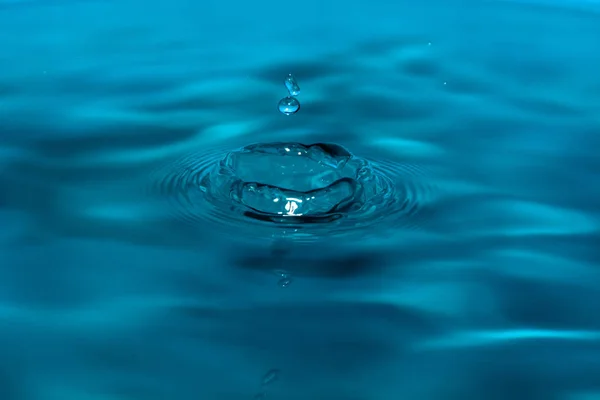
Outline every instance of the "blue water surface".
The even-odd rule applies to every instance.
[[[258,2],[203,0],[0,0],[0,400],[499,400],[598,400],[600,393],[600,6],[596,1],[409,0]],[[312,224],[291,224],[247,218],[226,202],[208,202],[198,173],[217,164],[229,152],[251,143],[336,143],[368,162],[390,183],[374,191],[386,206],[362,211],[359,217]],[[288,95],[283,79],[292,73],[301,87],[299,111],[289,116],[278,112],[278,101]],[[259,176],[283,168],[258,160]]]

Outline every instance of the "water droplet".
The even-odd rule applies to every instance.
[[[292,74],[290,74],[285,78],[284,82],[287,89],[291,97],[292,96],[296,96],[300,94],[300,88],[295,78]]]
[[[283,270],[278,269],[273,271],[276,275],[282,278],[286,278],[290,277],[290,273],[284,270]]]
[[[288,115],[295,114],[300,108],[300,103],[295,97],[289,96],[280,100],[278,104],[278,108],[280,112],[286,115]]]
[[[261,381],[261,385],[263,386],[267,386],[273,383],[279,379],[279,376],[281,371],[278,369],[271,369],[264,375]]]
[[[284,277],[278,281],[278,286],[284,288],[289,287],[292,282],[292,278],[290,277]]]

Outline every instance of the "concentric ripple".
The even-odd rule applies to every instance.
[[[158,173],[153,190],[168,201],[168,206],[176,217],[205,230],[207,222],[215,223],[214,230],[257,238],[272,237],[279,234],[293,235],[296,239],[311,241],[321,237],[366,233],[365,228],[375,224],[382,224],[377,230],[399,225],[417,227],[421,224],[425,205],[431,202],[433,193],[423,180],[424,176],[418,167],[381,160],[376,162],[354,156],[342,146],[335,144],[266,143],[247,146],[230,152],[212,151],[190,155],[177,161]]]

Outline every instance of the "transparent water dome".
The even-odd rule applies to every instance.
[[[355,157],[342,147],[334,144],[315,144],[306,146],[298,143],[274,143],[252,145],[228,154],[202,181],[201,186],[214,200],[228,198],[242,209],[246,216],[276,223],[311,223],[335,220],[345,214],[359,212],[368,202],[389,190],[387,182],[374,173],[368,162]]]
[[[254,237],[275,236],[283,230],[298,237],[309,238],[364,232],[364,227],[380,222],[385,227],[418,214],[431,192],[416,179],[415,168],[387,162],[374,162],[355,156],[339,144],[319,143],[308,145],[290,142],[254,144],[222,154],[207,153],[181,159],[159,179],[159,190],[169,198],[178,215],[204,228],[203,222],[209,220],[218,224],[217,231],[221,229]]]

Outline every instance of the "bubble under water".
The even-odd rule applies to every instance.
[[[284,114],[287,115],[295,114],[300,108],[300,103],[295,97],[289,96],[284,98],[283,98],[279,101],[278,106],[279,111]]]
[[[414,219],[431,196],[429,189],[415,178],[416,168],[389,162],[374,162],[355,156],[341,145],[320,143],[310,145],[278,142],[250,145],[234,151],[192,155],[179,161],[160,177],[158,187],[162,195],[170,199],[172,210],[180,217],[202,229],[206,229],[205,222],[210,221],[218,224],[216,231],[222,230],[256,238],[277,236],[278,232],[294,232],[294,237],[309,241],[318,237],[344,235],[359,232],[366,233],[364,228],[379,222],[384,225],[411,225],[409,220]]]

